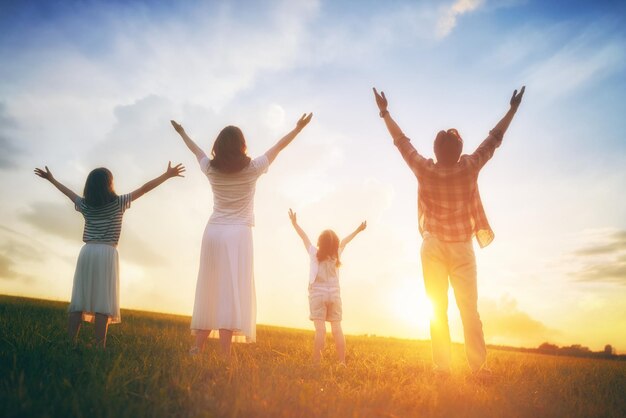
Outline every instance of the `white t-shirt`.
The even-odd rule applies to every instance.
[[[310,266],[309,285],[317,284],[323,286],[338,286],[339,282],[339,273],[338,268],[336,265],[336,259],[333,258],[324,260],[320,263],[317,259],[317,248],[312,245],[309,248]],[[338,251],[339,257],[345,247],[339,247]]]
[[[254,226],[254,197],[257,178],[268,171],[269,161],[265,154],[249,162],[251,163],[246,168],[236,173],[224,173],[212,167],[207,156],[200,161],[200,167],[210,181],[214,199],[213,212],[208,223],[219,224],[233,224]]]

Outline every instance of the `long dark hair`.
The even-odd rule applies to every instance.
[[[246,155],[247,145],[241,129],[235,126],[227,126],[220,132],[215,141],[212,150],[212,159],[209,164],[216,169],[225,173],[235,173],[240,171],[249,165],[251,159]]]
[[[85,183],[84,192],[84,199],[86,204],[93,207],[98,207],[114,201],[117,197],[117,195],[114,190],[112,173],[107,168],[102,167],[94,169],[90,172]]]
[[[318,245],[317,257],[318,263],[328,259],[335,259],[336,261],[335,265],[338,267],[341,265],[339,258],[338,250],[339,246],[339,239],[337,235],[334,231],[330,230],[324,230],[319,236],[317,245]]]

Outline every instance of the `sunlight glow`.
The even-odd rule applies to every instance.
[[[395,317],[403,324],[409,327],[409,330],[420,338],[427,338],[429,334],[430,321],[433,315],[433,310],[431,302],[426,295],[422,285],[418,281],[405,279],[390,296],[390,306]]]

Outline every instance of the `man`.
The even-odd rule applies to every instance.
[[[430,326],[433,360],[436,371],[446,374],[450,372],[450,339],[447,314],[448,304],[448,282],[452,285],[463,325],[467,359],[472,371],[482,376],[490,375],[489,370],[485,368],[486,350],[482,326],[477,307],[477,277],[475,257],[471,239],[475,236],[481,248],[486,246],[494,239],[494,234],[488,223],[479,194],[477,179],[480,170],[493,155],[496,148],[500,146],[503,137],[521,102],[525,90],[523,86],[519,93],[515,90],[510,101],[510,109],[473,153],[469,155],[461,155],[463,144],[461,137],[456,129],[438,132],[434,142],[434,151],[437,161],[423,157],[414,147],[390,115],[384,92],[379,93],[373,89],[377,105],[396,146],[418,180],[418,216],[419,230],[423,238],[421,257],[426,292],[433,305],[434,313]]]

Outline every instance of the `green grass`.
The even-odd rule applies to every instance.
[[[0,296],[0,417],[7,417],[320,417],[595,417],[626,417],[626,362],[595,359],[570,358],[491,350],[488,361],[495,377],[489,382],[478,382],[470,376],[461,344],[453,347],[455,369],[450,377],[438,377],[430,371],[430,342],[370,337],[347,337],[348,368],[336,366],[330,338],[321,368],[310,366],[313,332],[259,325],[256,345],[234,345],[234,358],[229,366],[217,359],[215,342],[211,342],[203,355],[191,358],[187,353],[191,342],[188,317],[124,310],[122,324],[111,326],[107,351],[86,348],[86,344],[93,335],[93,327],[83,326],[79,348],[73,349],[66,338],[67,304],[4,296]]]

